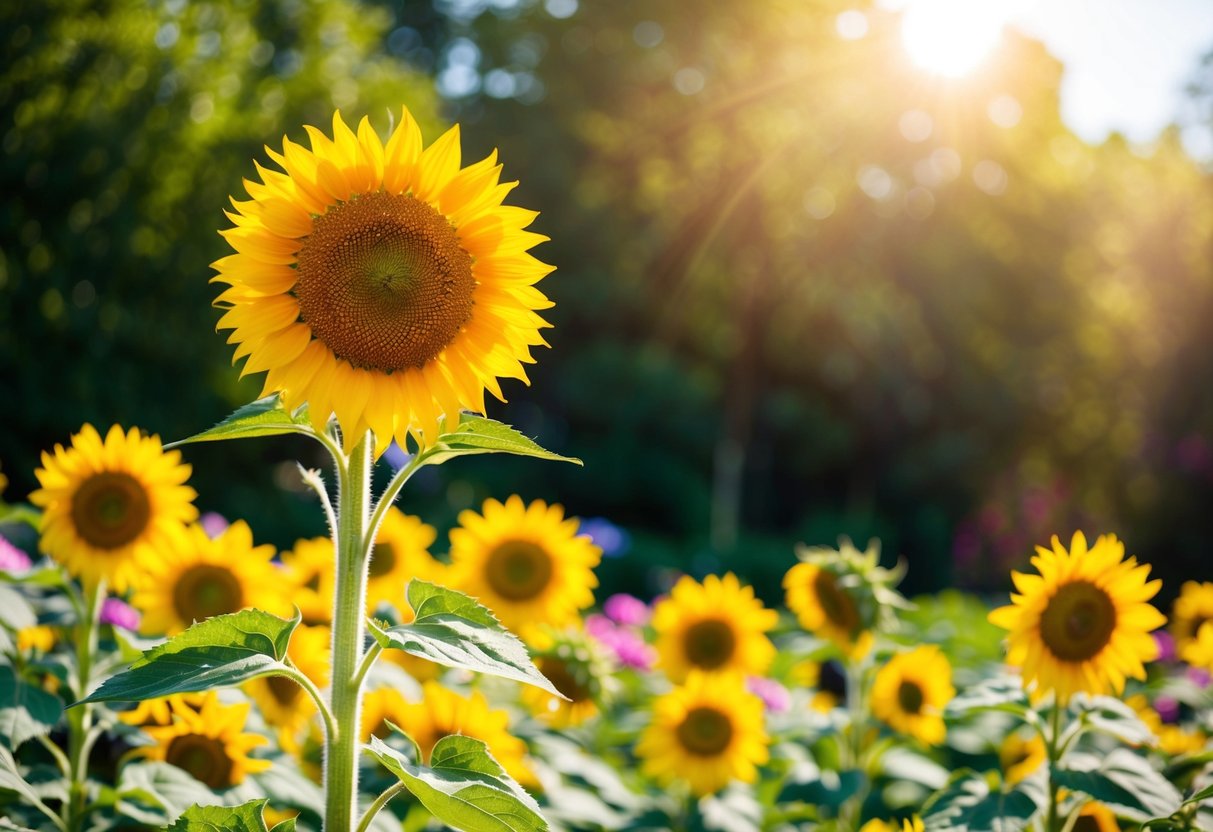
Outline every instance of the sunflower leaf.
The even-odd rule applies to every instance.
[[[1109,735],[1131,745],[1155,745],[1157,741],[1152,731],[1140,718],[1132,707],[1118,699],[1108,696],[1090,696],[1086,694],[1080,694],[1074,698],[1073,705],[1083,719],[1095,730]]]
[[[398,649],[423,659],[442,665],[510,679],[539,687],[561,698],[565,698],[535,667],[523,643],[500,624],[490,611],[470,596],[414,578],[407,586],[406,595],[415,617],[411,623],[385,628],[373,620],[368,621],[370,633],[382,647]]]
[[[431,766],[418,766],[374,736],[366,751],[388,769],[439,821],[456,830],[474,830],[478,832],[542,832],[548,828],[534,800],[506,774],[481,741],[461,735],[452,735],[439,740],[431,754]]]
[[[256,677],[287,670],[283,660],[292,633],[300,620],[299,612],[289,621],[259,610],[245,610],[240,612],[212,617],[194,625],[171,639],[146,651],[127,670],[108,679],[96,690],[78,704],[102,701],[136,701],[237,685]]]
[[[1165,817],[1177,810],[1183,800],[1179,791],[1148,763],[1145,758],[1125,748],[1118,748],[1105,755],[1079,754],[1068,755],[1053,776],[1057,785],[1086,795],[1116,810],[1118,814],[1140,822],[1150,818]]]
[[[29,739],[49,733],[58,721],[63,711],[61,699],[21,680],[11,666],[0,666],[0,738],[4,739],[7,747],[14,750]]]
[[[293,412],[286,410],[278,394],[274,394],[242,406],[213,427],[187,438],[166,444],[164,448],[168,449],[191,443],[271,436],[293,433],[310,435],[314,433],[304,405]]]
[[[1045,806],[1047,797],[1043,777],[1030,777],[1007,789],[992,789],[984,777],[964,768],[954,773],[949,784],[930,798],[924,807],[923,818],[927,830],[963,830],[967,832],[1017,832],[1026,828],[1031,821]]]
[[[262,815],[263,809],[269,800],[258,799],[234,807],[194,805],[185,811],[171,826],[167,827],[167,832],[269,832]],[[294,818],[278,824],[273,828],[275,832],[294,832],[295,828]]]
[[[545,449],[510,426],[486,417],[463,415],[455,430],[440,434],[436,443],[424,451],[420,460],[423,465],[440,464],[458,456],[492,453],[504,453],[572,463],[578,465],[584,464],[580,459],[559,455]]]

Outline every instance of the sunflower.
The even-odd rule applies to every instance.
[[[1074,824],[1070,828],[1072,832],[1120,832],[1120,827],[1113,812],[1107,806],[1093,801],[1086,804],[1081,810]]]
[[[290,615],[291,605],[284,591],[282,575],[272,562],[275,552],[272,545],[253,546],[252,532],[244,521],[236,521],[216,538],[210,538],[199,525],[188,528],[184,546],[163,552],[145,565],[145,576],[131,602],[143,614],[141,633],[173,636],[196,622],[217,615],[236,612],[251,607],[275,614]]]
[[[1188,647],[1196,642],[1205,623],[1213,623],[1213,583],[1188,581],[1183,584],[1179,595],[1173,603],[1170,628],[1176,642],[1176,650],[1182,655]]]
[[[405,589],[408,582],[414,578],[441,585],[445,580],[445,566],[430,555],[428,550],[437,537],[435,529],[414,516],[407,515],[393,506],[385,515],[377,536],[368,569],[368,611],[372,611],[381,603],[387,603],[399,609],[407,609],[405,602]]]
[[[474,691],[465,697],[433,682],[423,684],[423,701],[400,705],[393,721],[418,744],[424,759],[428,759],[436,743],[445,736],[458,734],[484,741],[492,755],[511,777],[522,783],[537,783],[535,777],[525,762],[526,746],[524,742],[509,732],[509,716],[506,711],[492,708],[482,693]]]
[[[206,699],[207,693],[187,693],[152,699],[142,700],[133,708],[119,713],[118,717],[121,722],[134,726],[162,726],[170,724],[173,720],[173,715],[179,707],[183,706],[197,710]]]
[[[1044,742],[1040,735],[1034,732],[1026,736],[1017,731],[1008,735],[999,748],[999,762],[1005,784],[1012,785],[1022,781],[1040,769],[1046,762],[1047,752]]]
[[[15,645],[18,652],[23,653],[28,653],[36,651],[44,654],[52,651],[58,639],[58,635],[54,627],[46,625],[35,625],[18,629],[16,633]]]
[[[103,578],[116,592],[125,592],[141,574],[145,564],[179,545],[185,525],[199,516],[192,502],[197,492],[185,485],[192,468],[181,463],[179,451],[164,452],[158,436],[142,437],[135,428],[126,433],[115,424],[103,439],[90,423],[72,437],[69,449],[57,444],[53,453],[42,452],[42,467],[35,472],[41,487],[30,494],[30,502],[44,509],[40,548],[86,584],[95,585]]]
[[[870,629],[873,622],[866,620],[865,609],[870,608],[862,592],[858,574],[843,568],[842,562],[818,556],[795,565],[786,573],[783,581],[787,605],[803,628],[829,640],[847,655],[858,659],[869,651],[873,641]],[[834,554],[833,550],[814,549],[807,551]]]
[[[1139,565],[1134,557],[1124,559],[1124,546],[1114,535],[1102,535],[1089,550],[1082,532],[1074,533],[1069,552],[1054,535],[1051,550],[1039,547],[1032,563],[1040,574],[1011,573],[1018,593],[1011,596],[1012,604],[990,612],[990,622],[1008,630],[1008,663],[1023,669],[1025,685],[1035,684],[1035,696],[1052,689],[1063,705],[1080,690],[1094,695],[1123,690],[1126,676],[1145,679],[1144,662],[1155,658],[1158,648],[1150,632],[1166,623],[1165,617],[1148,603],[1162,585],[1159,580],[1147,581],[1149,566]]]
[[[652,621],[655,631],[659,665],[673,682],[682,682],[693,669],[708,672],[735,672],[745,675],[763,675],[775,656],[775,648],[765,634],[779,622],[776,611],[766,609],[750,587],[743,587],[735,575],[729,573],[721,577],[709,574],[702,584],[684,575],[674,587],[669,596],[655,606]]]
[[[281,676],[262,676],[247,682],[244,689],[257,705],[266,722],[279,729],[280,745],[287,750],[297,750],[299,732],[316,712],[316,707],[311,697],[294,680]],[[300,626],[293,632],[286,654],[296,668],[321,689],[328,685],[330,673],[330,632],[326,626]]]
[[[292,549],[282,553],[281,560],[287,579],[291,585],[291,599],[299,609],[304,623],[311,625],[329,625],[332,620],[335,577],[335,553],[333,540],[327,536],[297,541]]]
[[[387,722],[400,725],[409,703],[400,692],[392,688],[383,687],[368,691],[363,697],[361,718],[361,741],[366,744],[372,736],[382,739],[388,737],[391,732]]]
[[[1159,712],[1151,706],[1146,696],[1141,693],[1126,698],[1125,702],[1135,711],[1140,719],[1157,739],[1159,749],[1169,756],[1177,756],[1202,750],[1206,743],[1206,737],[1200,729],[1187,730],[1179,725],[1164,722]]]
[[[598,704],[608,692],[613,679],[613,666],[603,646],[580,629],[574,628],[559,631],[548,628],[534,633],[531,641],[532,653],[537,668],[565,698],[557,697],[537,687],[527,686],[520,691],[522,700],[536,717],[554,727],[562,729],[582,724],[598,713]]]
[[[491,609],[505,626],[526,635],[542,625],[563,626],[578,622],[578,611],[592,604],[597,580],[594,573],[602,552],[585,536],[578,536],[578,520],[565,517],[562,506],[537,500],[527,505],[515,494],[503,504],[491,498],[484,503],[481,515],[468,509],[459,514],[459,527],[450,532],[451,551],[450,586],[474,596]]]
[[[768,739],[763,726],[763,706],[761,700],[746,690],[743,677],[737,674],[708,674],[692,670],[684,685],[658,698],[653,704],[653,720],[637,742],[636,752],[643,760],[643,770],[665,785],[673,781],[686,781],[696,795],[703,796],[717,791],[733,781],[752,783],[757,779],[758,767],[769,760]]]
[[[950,664],[941,650],[936,645],[924,645],[907,652],[894,656],[877,672],[872,689],[872,708],[874,715],[899,732],[915,738],[928,745],[936,745],[943,741],[946,729],[942,717],[942,710],[955,695]]]
[[[418,125],[406,109],[385,146],[364,117],[355,134],[335,112],[332,138],[309,125],[310,150],[284,137],[283,152],[266,151],[284,173],[257,167],[261,182],[244,180],[251,201],[233,201],[237,213],[227,213],[235,227],[220,232],[237,252],[215,262],[216,281],[230,285],[215,301],[226,310],[218,328],[231,329],[236,359],[249,356],[243,373],[267,371],[263,395],[278,391],[288,409],[306,402],[318,428],[335,412],[349,445],[371,428],[380,453],[394,437],[403,448],[410,433],[422,445],[435,441],[441,417],[456,421],[461,408],[484,412],[484,390],[503,400],[498,378],[527,379],[522,363],[533,363],[530,348],[546,344],[539,331],[550,325],[535,312],[553,304],[533,285],[553,270],[526,252],[548,238],[525,230],[537,213],[501,203],[516,183],[500,184],[496,153],[461,170],[459,127],[455,126],[424,151]]]
[[[205,695],[198,707],[192,707],[183,700],[175,697],[170,700],[173,721],[166,725],[145,727],[144,731],[156,742],[140,752],[151,759],[167,762],[184,770],[211,789],[225,789],[242,783],[247,774],[263,771],[270,767],[270,761],[248,757],[249,751],[268,742],[265,737],[243,732],[250,706],[247,702],[230,705],[221,705],[215,692],[211,691]]]

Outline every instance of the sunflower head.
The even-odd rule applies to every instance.
[[[1102,535],[1090,549],[1082,532],[1075,533],[1068,551],[1054,535],[1051,550],[1039,546],[1032,562],[1039,574],[1011,573],[1018,592],[1011,596],[1012,603],[991,612],[989,621],[1010,631],[1007,639],[1008,663],[1022,669],[1025,683],[1037,698],[1051,689],[1063,705],[1078,691],[1098,695],[1109,691],[1122,692],[1127,677],[1145,679],[1144,663],[1156,657],[1157,645],[1150,633],[1167,621],[1149,602],[1162,585],[1158,580],[1148,581],[1149,567],[1124,556],[1124,546],[1114,535]]]
[[[145,573],[132,600],[132,605],[142,613],[141,631],[146,634],[176,635],[198,621],[248,608],[257,608],[277,615],[289,615],[291,610],[287,589],[279,570],[272,561],[276,551],[269,545],[254,546],[251,530],[244,521],[236,521],[213,539],[198,524],[189,528],[180,546],[162,553],[145,567]]]
[[[1120,832],[1120,827],[1115,815],[1110,808],[1101,803],[1092,801],[1084,805],[1071,828],[1071,832]]]
[[[1188,581],[1182,585],[1180,593],[1173,604],[1170,625],[1171,632],[1175,639],[1176,649],[1181,655],[1188,647],[1196,642],[1205,624],[1213,624],[1213,583]]]
[[[243,732],[250,705],[246,702],[230,705],[221,705],[215,692],[211,691],[201,697],[194,706],[185,698],[173,697],[167,701],[172,714],[169,724],[146,726],[144,730],[156,743],[140,751],[149,758],[166,762],[184,770],[211,789],[220,790],[240,785],[248,774],[267,770],[271,761],[249,757],[251,750],[267,742],[266,737]]]
[[[653,612],[652,623],[657,635],[656,646],[660,665],[672,681],[681,682],[693,669],[705,672],[736,672],[745,675],[763,675],[775,657],[775,648],[765,634],[778,623],[777,613],[764,607],[750,586],[743,587],[735,575],[729,573],[721,577],[709,574],[701,584],[687,575],[681,578],[668,596],[657,604]]]
[[[686,782],[695,794],[701,796],[715,792],[734,781],[753,783],[758,777],[758,767],[769,760],[768,738],[764,729],[762,701],[746,689],[743,677],[737,674],[709,674],[693,671],[682,686],[654,701],[652,722],[639,739],[635,750],[643,762],[643,770],[663,784],[679,781]]]
[[[431,556],[429,550],[437,535],[435,529],[414,516],[405,514],[393,506],[386,513],[375,542],[368,568],[368,612],[373,612],[380,603],[386,603],[402,611],[408,609],[405,599],[405,589],[408,582],[413,578],[437,584],[444,584],[446,566]]]
[[[459,515],[459,527],[450,532],[451,586],[477,598],[494,612],[503,624],[529,638],[544,626],[565,627],[579,622],[579,611],[591,605],[597,581],[594,572],[602,553],[586,536],[578,534],[578,520],[565,517],[562,506],[537,500],[527,505],[515,494],[503,504],[493,499],[486,500],[481,514],[467,509]]]
[[[331,136],[308,126],[310,149],[284,138],[282,152],[266,150],[281,172],[257,166],[260,181],[245,181],[250,200],[234,201],[233,227],[221,233],[236,252],[215,262],[216,280],[229,285],[215,303],[227,310],[219,323],[237,346],[234,358],[248,357],[244,373],[267,371],[263,395],[278,392],[290,409],[306,402],[317,426],[336,414],[348,444],[372,429],[380,452],[394,439],[403,447],[410,435],[420,444],[433,443],[444,417],[449,428],[463,408],[483,413],[485,389],[501,399],[500,378],[527,379],[523,364],[533,362],[530,348],[546,344],[539,331],[550,325],[536,312],[552,305],[534,285],[552,270],[526,252],[546,238],[525,230],[537,214],[501,203],[516,183],[501,184],[496,154],[462,168],[457,125],[424,150],[418,125],[406,109],[398,126],[384,143],[364,117],[355,132],[335,113]]]
[[[522,700],[537,718],[557,728],[566,728],[582,724],[598,713],[600,703],[611,696],[615,691],[612,661],[601,644],[579,629],[571,628],[562,631],[546,628],[534,633],[531,643],[534,662],[540,671],[565,698],[556,697],[539,688],[528,686],[521,690]]]
[[[1014,784],[1022,781],[1037,771],[1046,763],[1047,751],[1040,735],[1034,732],[1027,735],[1017,731],[1009,734],[999,748],[998,755],[1004,782],[1008,784]]]
[[[881,568],[879,541],[870,541],[867,549],[861,553],[848,538],[842,537],[838,550],[827,547],[801,547],[797,552],[800,562],[789,570],[783,581],[788,605],[802,627],[831,641],[847,655],[859,658],[871,648],[873,632],[890,625],[893,609],[909,607],[908,603],[894,588],[904,574],[902,566],[892,570]]]
[[[85,424],[67,448],[57,444],[53,453],[42,453],[42,467],[35,472],[42,487],[29,495],[32,503],[44,509],[40,548],[86,584],[93,585],[104,579],[118,592],[124,592],[137,580],[147,562],[180,545],[185,524],[197,519],[197,511],[192,503],[197,493],[185,484],[192,468],[180,462],[180,452],[163,450],[158,436],[144,437],[134,428],[125,433],[117,424],[110,428],[104,439],[91,424]]]
[[[950,664],[941,650],[933,645],[925,645],[893,657],[877,673],[872,690],[872,708],[875,715],[895,730],[929,745],[939,744],[944,740],[945,728],[942,716],[943,709],[955,695]]]

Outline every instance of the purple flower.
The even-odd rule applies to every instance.
[[[580,533],[588,535],[593,543],[600,548],[606,557],[618,557],[624,555],[631,547],[631,537],[628,532],[604,518],[584,518],[580,524]]]
[[[650,670],[656,662],[656,651],[644,641],[643,637],[634,631],[625,629],[617,629],[611,646],[618,660],[623,666],[644,671]]]
[[[226,518],[215,512],[205,512],[200,519],[200,523],[203,529],[210,538],[216,538],[223,534],[228,527],[229,523]]]
[[[130,631],[134,631],[138,629],[141,619],[140,613],[121,599],[114,597],[109,597],[104,600],[100,613],[100,622],[118,628]]]
[[[1213,678],[1208,671],[1203,668],[1197,667],[1189,667],[1186,673],[1186,677],[1195,684],[1202,688],[1208,687]]]
[[[1158,630],[1152,634],[1158,649],[1157,661],[1170,662],[1175,661],[1177,657],[1175,641],[1171,634],[1164,630]]]
[[[32,562],[27,554],[0,535],[0,570],[15,572],[22,572],[31,568]]]
[[[629,594],[621,593],[610,596],[603,605],[603,611],[608,618],[618,624],[628,626],[642,626],[648,621],[650,613],[649,607],[641,600]]]
[[[791,698],[787,689],[777,681],[764,677],[752,676],[747,679],[747,686],[750,692],[758,696],[763,702],[767,710],[778,713],[788,711],[791,705]]]
[[[606,616],[599,614],[592,614],[585,617],[584,625],[586,633],[596,640],[603,641],[610,639],[616,629],[614,623]]]
[[[1156,696],[1153,705],[1164,723],[1175,723],[1179,721],[1180,707],[1179,702],[1173,697],[1164,695]]]

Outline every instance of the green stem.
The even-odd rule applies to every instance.
[[[92,725],[92,706],[86,704],[68,710],[69,743],[68,762],[69,796],[64,808],[65,827],[71,832],[77,832],[83,828],[85,809],[88,760],[91,743],[88,736]],[[105,591],[105,583],[102,579],[91,591],[87,590],[84,614],[77,622],[74,632],[77,669],[77,701],[88,695],[92,679],[92,662],[97,649],[97,624],[99,611]]]
[[[322,693],[310,679],[300,671],[288,657],[286,663],[290,672],[279,674],[294,681],[311,697],[320,712],[325,728],[326,741],[332,739],[337,733],[333,716]]]
[[[406,790],[404,784],[398,782],[379,795],[369,808],[362,818],[357,828],[357,832],[366,832],[369,828],[374,818],[383,807],[395,797]]]
[[[366,547],[369,552],[385,516],[403,487],[415,472],[424,465],[425,452],[418,452],[391,479],[375,506],[366,530]]]
[[[1049,800],[1046,832],[1059,832],[1060,827],[1058,809],[1059,788],[1055,776],[1056,765],[1059,759],[1062,705],[1055,700],[1051,716],[1050,730],[1046,744],[1049,764],[1048,781]]]
[[[366,652],[355,677],[355,682],[361,686],[372,667],[375,661],[382,652],[384,648],[378,642],[374,642]]]
[[[326,800],[324,832],[352,832],[357,812],[358,754],[360,731],[361,681],[357,675],[363,654],[367,562],[366,534],[370,499],[371,467],[369,436],[363,436],[344,465],[338,465],[339,487],[336,545],[336,581],[333,619],[331,704],[336,726],[335,736],[328,737],[324,777]]]

